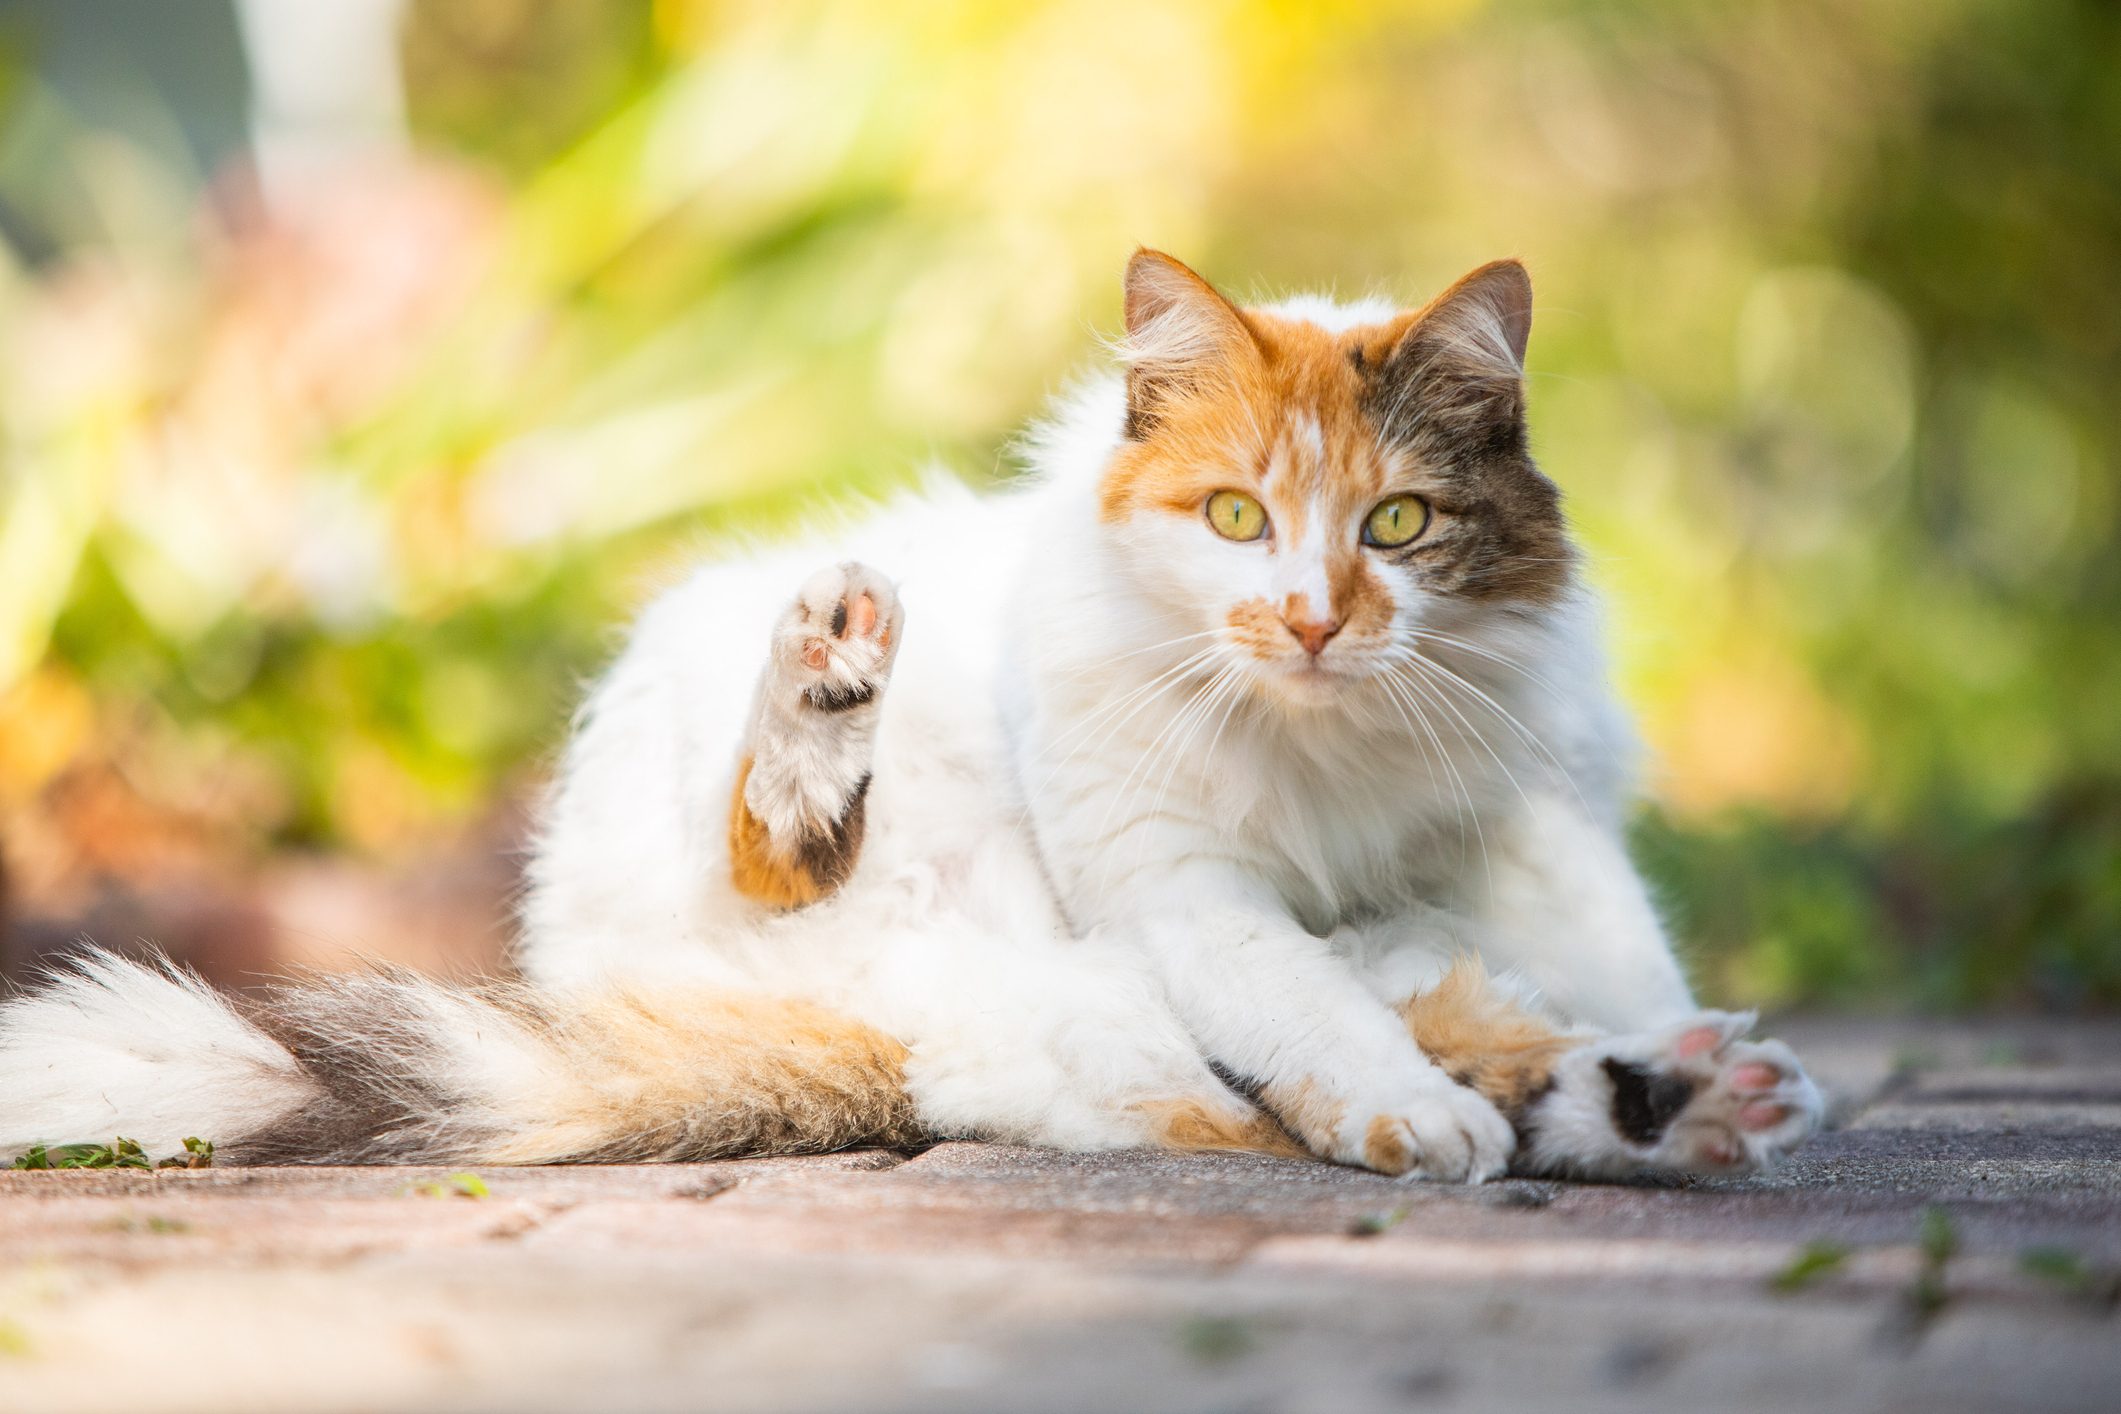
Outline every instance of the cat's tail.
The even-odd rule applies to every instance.
[[[514,1163],[709,1159],[917,1142],[922,1137],[905,1084],[903,1046],[862,1023],[810,1004],[730,991],[556,997],[513,986],[452,987],[394,967],[284,983],[256,997],[227,996],[168,960],[136,962],[94,952],[64,964],[51,979],[0,1004],[0,1163],[34,1145],[135,1139],[150,1155],[179,1154],[186,1136],[213,1141],[217,1163]]]

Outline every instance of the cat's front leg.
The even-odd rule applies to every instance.
[[[1667,1025],[1694,1012],[1696,1005],[1662,925],[1616,827],[1600,821],[1580,801],[1534,791],[1526,803],[1489,830],[1490,867],[1461,906],[1477,921],[1478,950],[1492,971],[1514,971],[1536,987],[1545,1003],[1575,1022],[1613,1031],[1638,1031]]]
[[[1255,1085],[1260,1096],[1313,1152],[1339,1162],[1409,1178],[1479,1182],[1505,1171],[1515,1144],[1511,1126],[1488,1100],[1452,1080],[1415,1046],[1402,1023],[1321,940],[1303,931],[1274,900],[1233,867],[1196,861],[1165,872],[1152,892],[1134,894],[1123,928],[1150,949],[1183,1020],[1214,1061]]]

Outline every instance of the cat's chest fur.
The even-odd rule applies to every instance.
[[[1394,911],[1416,902],[1438,902],[1454,892],[1468,868],[1479,869],[1481,818],[1493,818],[1503,803],[1482,763],[1430,761],[1402,738],[1331,738],[1329,725],[1283,725],[1256,734],[1245,779],[1210,791],[1206,805],[1234,855],[1274,888],[1297,919],[1320,936],[1347,922]]]
[[[1396,731],[1363,732],[1330,713],[1308,722],[1235,713],[1175,751],[1160,744],[1169,732],[1152,723],[1109,734],[1087,760],[1051,745],[1085,740],[1085,728],[1140,686],[1082,694],[1083,676],[1071,673],[1068,688],[1047,702],[1020,762],[1067,758],[1067,768],[1037,772],[1022,782],[1032,800],[1041,854],[1071,913],[1096,917],[1099,893],[1113,880],[1152,875],[1206,855],[1226,861],[1248,878],[1270,887],[1293,918],[1321,937],[1344,923],[1450,897],[1468,868],[1479,869],[1481,820],[1501,808],[1502,794],[1484,760],[1430,758],[1427,744]],[[1183,724],[1187,712],[1182,704],[1169,710]]]

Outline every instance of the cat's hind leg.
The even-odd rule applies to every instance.
[[[1441,983],[1405,1001],[1401,1010],[1415,1039],[1447,1073],[1487,1097],[1510,1119],[1519,1137],[1513,1172],[1607,1178],[1652,1174],[1737,1175],[1769,1167],[1816,1131],[1822,1110],[1820,1095],[1791,1051],[1779,1041],[1745,1041],[1753,1016],[1707,1010],[1657,1030],[1613,1036],[1563,1031],[1519,1005],[1493,985],[1478,963],[1461,962]]]
[[[753,900],[778,909],[798,908],[830,895],[849,876],[859,855],[878,715],[903,628],[903,609],[889,580],[867,565],[850,562],[823,568],[807,579],[776,622],[745,738],[729,819],[730,865],[736,889]]]

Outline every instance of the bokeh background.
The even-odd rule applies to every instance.
[[[1019,0],[1008,4],[470,0],[0,0],[0,838],[10,967],[79,937],[156,938],[225,980],[367,952],[460,971],[498,959],[526,813],[576,697],[631,607],[717,533],[786,528],[849,488],[886,488],[937,458],[977,482],[1010,477],[1009,436],[1116,323],[1118,269],[1137,242],[1177,251],[1241,295],[1321,286],[1419,299],[1482,259],[1524,256],[1542,294],[1531,358],[1536,437],[1616,605],[1615,654],[1658,760],[1638,839],[1711,996],[1744,1003],[2087,1008],[2121,1004],[2121,312],[2121,8],[2100,0],[1817,0],[1482,4],[1472,0]]]

